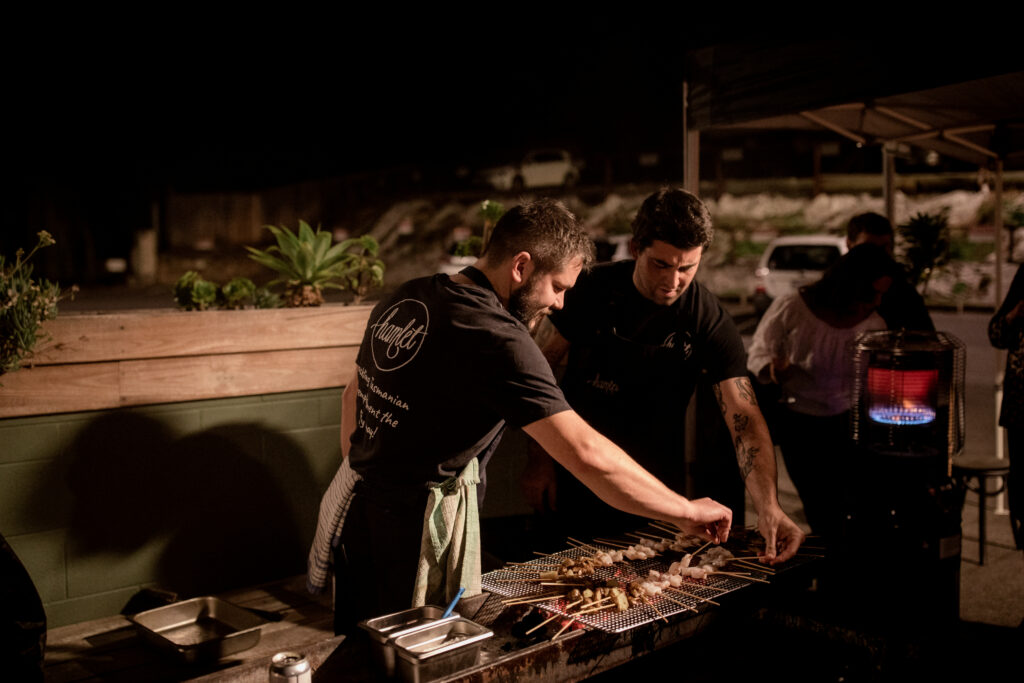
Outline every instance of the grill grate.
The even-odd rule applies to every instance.
[[[709,576],[702,582],[685,579],[680,589],[698,597],[687,596],[676,589],[668,589],[671,600],[660,594],[650,598],[652,605],[638,605],[621,612],[613,609],[577,616],[577,621],[589,627],[613,633],[619,633],[665,617],[687,612],[706,610],[708,604],[699,598],[716,600],[720,596],[751,584],[740,577],[720,576]],[[526,573],[532,573],[530,566],[543,567],[567,558],[577,559],[594,553],[582,548],[571,548],[560,552],[524,563],[514,569],[501,569],[488,572],[481,577],[483,589],[507,598],[524,598],[543,595],[558,588],[520,580],[526,578]],[[596,581],[615,579],[625,583],[646,577],[651,568],[664,573],[671,563],[662,556],[642,560],[632,560],[627,564],[619,563],[610,567],[597,567],[592,578]],[[567,601],[561,597],[532,605],[565,617],[575,616],[564,611]],[[593,546],[607,550],[612,548],[594,542]],[[573,586],[566,586],[563,592],[568,592]]]

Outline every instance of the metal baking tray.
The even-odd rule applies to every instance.
[[[434,605],[424,605],[399,612],[385,615],[360,622],[359,626],[367,632],[371,639],[374,659],[383,672],[389,676],[393,675],[395,668],[395,652],[392,644],[395,638],[432,624],[441,620],[446,608]],[[454,612],[442,621],[449,621],[458,619],[460,615]]]
[[[251,612],[215,597],[206,596],[191,599],[146,611],[128,617],[145,640],[189,663],[214,661],[226,656],[255,646],[260,640],[260,627],[266,621]]]
[[[492,630],[461,617],[457,619],[438,622],[397,637],[392,641],[396,656],[397,669],[401,678],[408,683],[421,683],[453,674],[476,664],[482,641],[494,635]]]

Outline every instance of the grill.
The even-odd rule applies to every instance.
[[[712,575],[701,581],[686,578],[679,589],[666,589],[670,597],[660,594],[649,598],[651,605],[635,605],[624,611],[610,609],[588,614],[577,615],[566,611],[567,600],[559,597],[532,605],[562,617],[571,618],[588,627],[611,633],[620,633],[665,618],[684,613],[694,614],[709,608],[708,599],[717,601],[726,594],[748,586],[754,583],[739,577]],[[567,558],[576,559],[593,554],[593,549],[572,548],[518,565],[515,569],[500,569],[483,574],[481,582],[483,589],[506,598],[527,598],[551,592],[553,587],[522,581],[525,572],[536,571]],[[614,579],[624,583],[645,578],[651,569],[666,573],[671,562],[662,556],[642,560],[634,560],[608,567],[597,567],[592,577],[597,582]],[[607,551],[615,548],[593,542],[592,547]],[[571,590],[571,586],[566,586],[565,591]]]

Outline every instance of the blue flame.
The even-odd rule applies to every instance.
[[[878,407],[869,410],[869,416],[873,421],[884,424],[904,426],[928,424],[935,419],[936,414],[933,409],[925,407],[908,408],[904,407]]]

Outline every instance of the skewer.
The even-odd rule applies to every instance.
[[[643,597],[645,604],[649,605],[662,620],[667,624],[667,618],[656,608],[651,600],[645,595]]]
[[[659,594],[664,598],[693,612],[697,613],[699,611],[697,609],[681,601],[677,600],[673,598],[669,595],[667,595],[667,588]]]
[[[601,552],[600,549],[592,545],[584,543],[573,538],[569,537],[568,540],[575,543],[580,545],[581,547],[585,547],[590,549],[596,552]]]
[[[673,537],[677,534],[682,532],[678,527],[673,528],[673,526],[659,521],[650,521],[649,525],[659,529],[668,533],[672,533]]]
[[[705,583],[697,583],[694,581],[684,580],[684,585],[691,585],[703,588],[707,588],[721,592],[728,592],[732,589],[723,588]],[[675,590],[679,590],[678,588],[674,588]]]
[[[664,590],[673,590],[683,594],[687,596],[713,605],[720,606],[720,603],[710,599],[694,594],[688,592],[676,587],[672,587]]]
[[[646,533],[642,532],[637,532],[637,535],[647,538],[660,541],[669,542],[675,539],[668,538],[661,536]]]
[[[595,538],[594,541],[603,545],[607,545],[616,548],[623,549],[628,548],[630,544],[619,541],[615,541],[607,539],[599,538]]]
[[[737,564],[741,567],[745,569],[749,569],[759,571],[773,576],[777,571],[771,568],[758,565],[748,561],[738,561]]]
[[[751,576],[747,574],[736,572],[730,572],[716,571],[711,574],[726,575],[751,581],[759,582],[767,584],[771,582],[763,579]]]
[[[563,598],[567,595],[564,593],[554,593],[545,595],[527,598],[523,597],[519,598],[513,598],[502,601],[504,605],[509,606],[507,605],[527,604],[535,602],[541,602],[553,599]]]
[[[556,613],[536,626],[525,632],[527,635],[540,628],[548,623],[553,620],[561,616],[561,614]],[[581,599],[566,606],[565,611],[574,606],[583,602]]]
[[[701,546],[695,551],[692,554],[694,557],[704,550],[710,545],[712,544],[712,541],[708,541],[703,545]]]
[[[576,620],[575,618],[571,618],[551,639],[553,641],[559,637],[567,628],[573,624]]]
[[[595,606],[591,606],[585,610],[578,611],[575,616],[593,613],[608,609],[615,606],[611,604],[596,606],[599,603],[595,603]],[[603,602],[606,600],[602,599],[602,600],[598,602]]]

